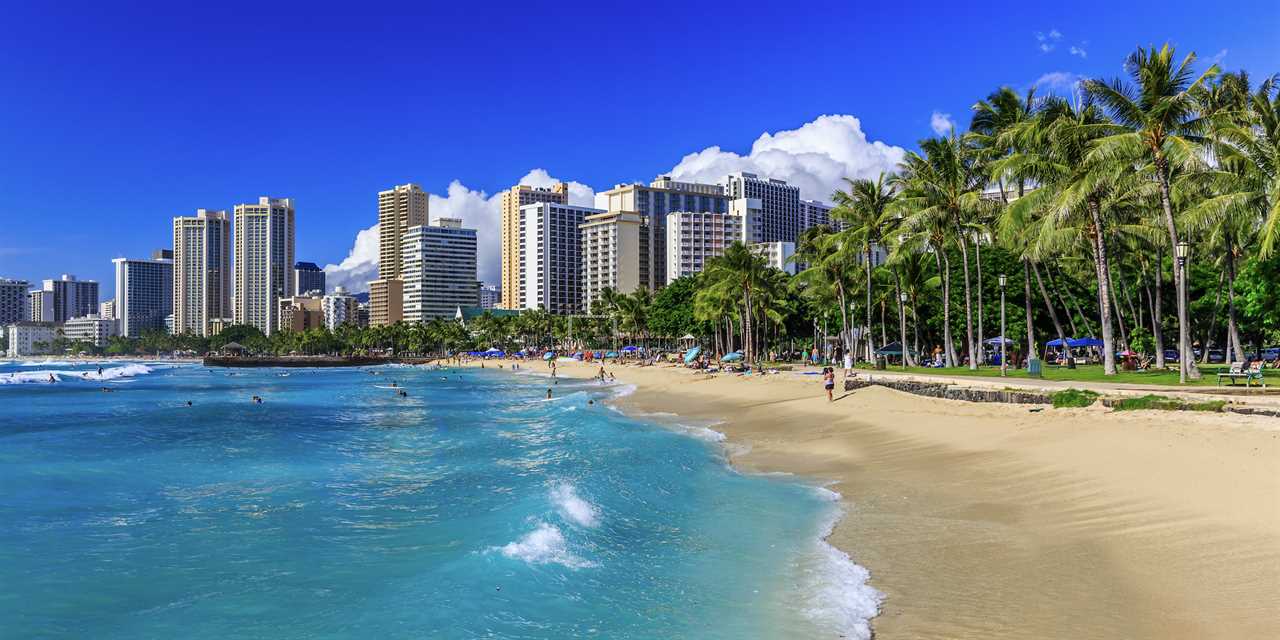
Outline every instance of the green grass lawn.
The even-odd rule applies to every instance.
[[[1118,372],[1115,376],[1104,376],[1102,365],[1079,365],[1073,370],[1067,368],[1045,365],[1043,369],[1043,380],[1162,385],[1178,385],[1178,371]],[[930,375],[1000,377],[1000,368],[996,366],[985,366],[971,372],[967,367],[945,368],[903,367],[889,365],[886,372],[903,372]],[[1228,365],[1199,365],[1203,378],[1195,382],[1188,381],[1188,386],[1216,386],[1218,371],[1226,369]],[[1280,370],[1263,369],[1269,387],[1280,385]],[[1010,369],[1007,377],[1017,379],[1031,379],[1023,369]],[[874,371],[873,367],[866,363],[861,363],[856,367],[861,370]],[[1243,380],[1237,380],[1237,386],[1243,387]],[[1224,379],[1224,386],[1228,384]]]

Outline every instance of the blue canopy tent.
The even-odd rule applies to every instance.
[[[555,358],[555,352],[551,351],[547,351],[544,355],[543,359],[549,361]]]
[[[1015,342],[1009,339],[999,336],[998,337],[992,338],[985,341],[985,344],[999,346],[1002,341],[1007,345],[1015,344],[1013,343]]]
[[[1095,338],[1068,338],[1066,347],[1073,348],[1100,347],[1104,345],[1103,341]],[[1062,339],[1055,339],[1045,343],[1047,347],[1062,347]]]
[[[683,363],[688,364],[692,362],[697,358],[701,351],[700,347],[695,346],[687,350],[683,358]]]
[[[618,352],[614,351],[610,351],[605,354],[606,359],[607,358],[615,358],[619,357],[619,356]]]
[[[505,351],[496,348],[491,348],[481,353],[485,357],[505,357]]]
[[[886,355],[901,356],[903,352],[902,345],[898,342],[893,342],[876,350],[876,355]]]
[[[636,352],[641,350],[641,348],[637,346],[625,346],[620,350],[625,353]]]

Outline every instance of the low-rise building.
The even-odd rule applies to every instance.
[[[102,318],[96,315],[87,316],[69,319],[62,326],[62,336],[70,341],[81,341],[91,344],[96,347],[107,347],[110,337],[118,335],[116,319]]]
[[[325,326],[325,318],[323,306],[323,295],[297,295],[292,297],[280,298],[279,303],[278,324],[277,328],[282,331],[301,332]]]
[[[792,275],[796,274],[796,264],[789,259],[795,254],[795,243],[779,241],[756,243],[747,246],[756,254],[765,257],[768,266],[783,271]]]
[[[58,328],[53,322],[38,322],[24,321],[11,324],[6,328],[8,341],[7,357],[15,358],[33,355],[42,355],[52,353],[52,342],[58,337]]]

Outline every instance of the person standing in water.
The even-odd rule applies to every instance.
[[[552,389],[548,388],[546,392],[546,399],[552,399]]]

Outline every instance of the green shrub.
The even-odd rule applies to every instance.
[[[1051,400],[1054,408],[1089,407],[1099,398],[1099,393],[1089,390],[1080,390],[1072,388],[1052,393]]]
[[[1219,400],[1213,400],[1197,402],[1186,402],[1178,399],[1152,394],[1142,396],[1125,398],[1115,403],[1112,407],[1117,411],[1148,410],[1179,410],[1220,412],[1225,405],[1225,401]]]

